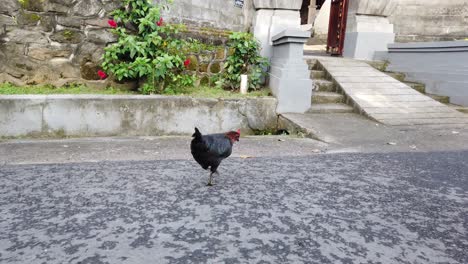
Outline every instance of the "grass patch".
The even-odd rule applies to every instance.
[[[113,88],[100,89],[88,87],[84,85],[74,85],[62,87],[55,87],[51,85],[38,85],[18,86],[8,83],[0,83],[0,94],[7,95],[30,94],[110,94],[108,95],[117,94],[139,94],[138,92],[126,91]],[[167,95],[190,96],[198,98],[239,98],[256,97],[271,96],[270,90],[268,88],[264,88],[254,91],[252,91],[245,95],[240,94],[238,91],[232,91],[214,87],[202,86],[198,87],[179,87],[175,89],[166,89],[163,93],[163,95]]]
[[[119,90],[114,88],[110,88],[102,89],[92,88],[82,85],[75,85],[60,87],[55,87],[51,85],[39,85],[17,86],[13,85],[9,83],[2,83],[0,86],[0,94],[6,95],[29,94],[132,94],[135,92],[125,91]]]
[[[210,98],[237,98],[256,97],[271,96],[270,89],[264,88],[254,91],[249,92],[245,95],[241,94],[237,91],[225,90],[221,88],[204,86],[198,87],[180,87],[175,90],[171,89],[167,89],[162,93],[165,95],[178,95],[183,96],[183,95],[195,97]]]

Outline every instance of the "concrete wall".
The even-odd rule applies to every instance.
[[[396,42],[431,41],[458,40],[468,38],[468,0],[393,0],[397,2],[397,8],[390,17],[390,23],[394,24],[394,28],[396,36]],[[327,0],[322,7],[317,16],[314,27],[317,38],[325,39],[328,32],[328,24],[330,0]],[[352,3],[358,0],[351,0]]]
[[[463,0],[398,0],[398,6],[390,18],[390,22],[394,24],[396,36],[396,42],[427,41],[454,40],[468,38],[468,0]]]
[[[450,41],[448,42],[398,43],[389,45],[388,49],[389,53],[379,53],[376,59],[386,59],[390,62],[388,70],[392,71],[403,72],[407,75],[408,80],[423,82],[426,86],[426,93],[449,96],[451,103],[468,106],[468,41]]]
[[[0,137],[39,136],[105,136],[191,134],[195,126],[199,127],[203,133],[211,133],[241,128],[244,134],[256,130],[275,129],[277,120],[276,111],[276,98],[228,99],[196,99],[188,97],[144,96],[73,95],[13,95],[11,96],[0,96]]]
[[[203,27],[227,29],[237,31],[243,31],[248,30],[251,25],[254,10],[251,0],[244,0],[244,8],[236,7],[234,4],[235,0],[175,0],[171,8],[167,13],[168,20],[171,21]]]

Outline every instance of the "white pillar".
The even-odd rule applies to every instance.
[[[261,55],[270,58],[272,57],[272,45],[271,38],[278,33],[287,28],[293,28],[300,29],[300,11],[302,0],[253,0],[253,2],[256,12],[254,16],[252,33],[260,41],[262,49]]]
[[[308,18],[307,23],[309,24],[313,24],[316,16],[316,0],[310,0],[310,4],[308,8]]]
[[[350,2],[348,14],[344,45],[343,56],[358,59],[369,60],[373,60],[375,51],[387,51],[387,45],[394,42],[395,36],[393,26],[389,21],[388,17],[394,11],[397,4],[395,0],[354,0]]]

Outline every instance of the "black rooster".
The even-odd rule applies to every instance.
[[[200,164],[202,168],[206,170],[209,168],[211,172],[209,178],[208,186],[212,186],[212,177],[214,173],[218,174],[217,169],[220,164],[222,160],[230,156],[232,152],[232,147],[235,141],[239,141],[240,134],[240,130],[223,133],[216,134],[202,135],[198,129],[199,128],[195,128],[195,133],[192,135],[193,139],[191,142],[191,152],[195,160]]]

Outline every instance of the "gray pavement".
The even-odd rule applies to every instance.
[[[233,156],[222,163],[214,188],[205,186],[208,174],[192,160],[188,151],[189,137],[103,138],[48,140],[17,140],[0,142],[0,208],[0,263],[468,263],[468,149],[447,147],[447,151],[409,150],[404,146],[382,144],[377,152],[373,143],[348,141],[329,144],[313,140],[289,137],[244,137],[234,149]],[[350,148],[360,153],[348,153]]]
[[[415,152],[468,150],[468,127],[464,126],[457,127],[440,125],[422,126],[408,126],[402,127],[388,126],[371,120],[363,116],[353,113],[329,114],[289,114],[282,114],[282,118],[288,121],[288,126],[293,126],[292,130],[297,129],[304,131],[311,136],[319,139],[327,144],[327,152],[393,152],[397,151],[404,152]]]

